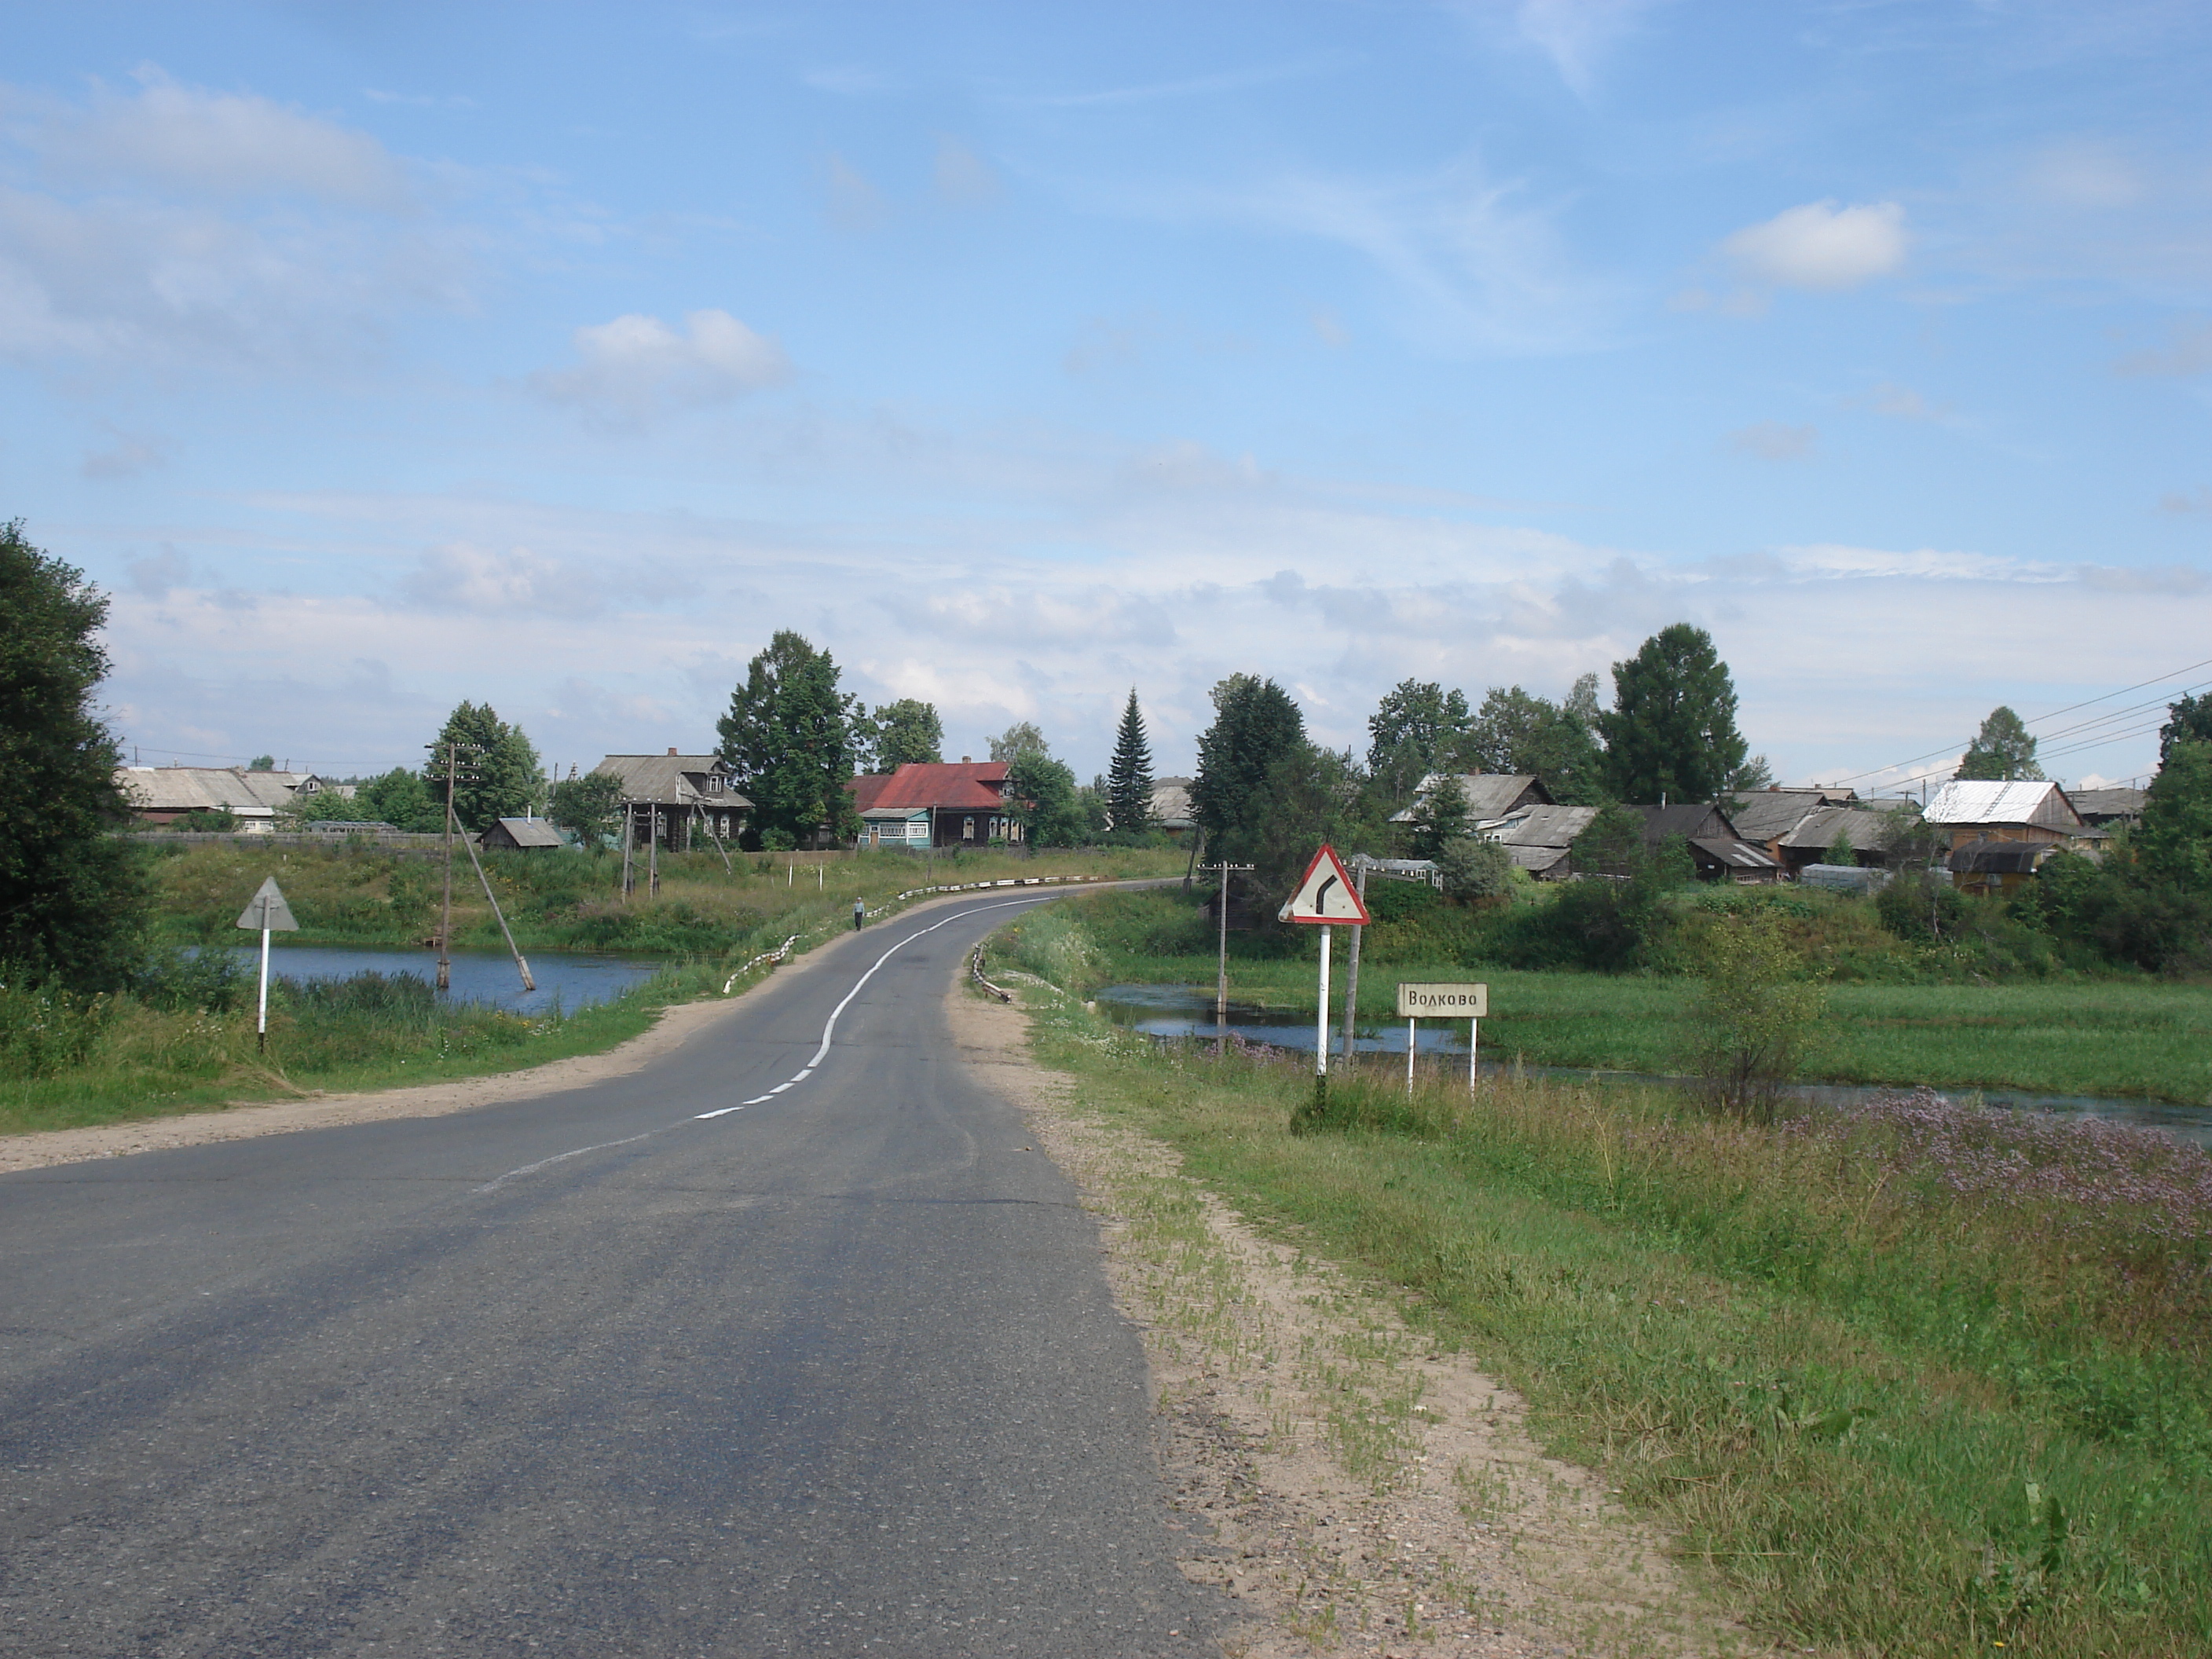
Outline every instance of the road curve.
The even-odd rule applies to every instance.
[[[1110,1305],[1095,1229],[1011,1108],[963,1071],[945,1028],[943,994],[974,942],[1037,897],[991,895],[892,919],[814,954],[686,1046],[642,1070],[592,1087],[461,1113],[223,1143],[0,1176],[0,1652],[42,1656],[595,1655],[1193,1655],[1214,1652],[1226,1609],[1176,1568],[1137,1336]]]

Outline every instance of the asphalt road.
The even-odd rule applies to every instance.
[[[972,942],[1015,913],[1004,894],[883,922],[781,974],[731,1018],[647,1069],[595,1087],[461,1113],[238,1141],[0,1176],[0,1652],[55,1656],[1006,1654],[1055,1656],[1212,1654],[1224,1604],[1181,1577],[1153,1451],[1140,1343],[1110,1305],[1095,1228],[1009,1106],[973,1082],[952,1055],[943,1000]]]

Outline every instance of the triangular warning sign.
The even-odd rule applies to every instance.
[[[1324,844],[1316,854],[1297,890],[1279,911],[1279,921],[1310,924],[1365,925],[1371,918],[1355,891],[1349,874],[1331,846]]]
[[[266,878],[240,916],[235,925],[239,928],[251,930],[298,931],[298,925],[273,877]]]

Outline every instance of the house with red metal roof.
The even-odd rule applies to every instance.
[[[1003,762],[975,763],[964,757],[960,763],[907,763],[890,774],[856,775],[846,786],[863,824],[860,846],[895,848],[981,847],[996,839],[1018,843],[1024,832],[1013,812],[1017,804],[1005,797],[1008,768]]]

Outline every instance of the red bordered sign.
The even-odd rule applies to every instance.
[[[1363,926],[1371,921],[1369,913],[1353,888],[1352,878],[1332,847],[1325,844],[1317,851],[1296,892],[1279,911],[1279,920],[1302,924]]]

